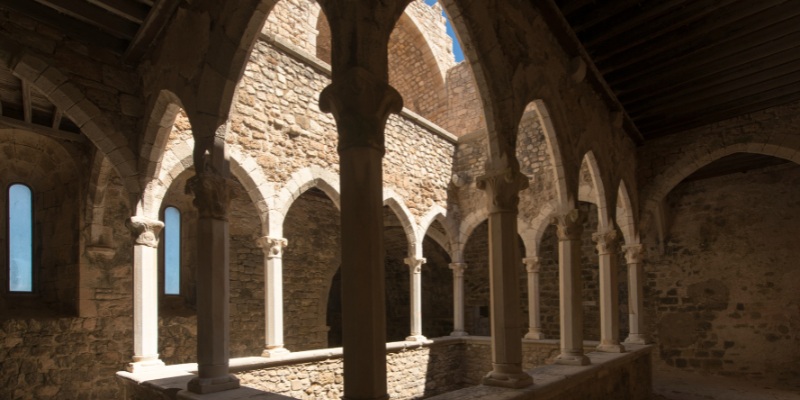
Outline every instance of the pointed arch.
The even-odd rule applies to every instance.
[[[526,112],[534,112],[539,120],[547,145],[548,153],[553,170],[554,185],[556,190],[556,198],[559,205],[565,208],[571,208],[569,202],[570,198],[567,185],[563,154],[553,122],[545,102],[541,98],[529,103],[526,108]]]
[[[482,208],[481,209],[474,211],[462,220],[457,234],[455,243],[453,245],[453,262],[463,262],[464,248],[472,232],[484,221],[488,219],[488,213],[486,209]]]
[[[636,228],[635,214],[628,190],[625,181],[621,179],[618,190],[616,209],[616,222],[623,236],[625,244],[629,244],[639,243],[638,235]]]
[[[446,216],[446,210],[442,207],[435,204],[421,220],[418,235],[420,243],[418,245],[421,250],[422,246],[422,243],[427,235],[428,236],[439,244],[448,254],[452,258],[452,230],[448,223]],[[437,235],[433,235],[429,234],[430,226],[437,220],[445,230],[445,237],[441,237]]]
[[[282,237],[283,233],[283,223],[288,212],[295,200],[308,190],[315,187],[323,191],[339,210],[341,209],[340,204],[340,187],[338,174],[318,166],[311,166],[297,171],[291,175],[285,184],[276,194],[274,204],[270,212],[270,218],[269,235],[277,237]]]
[[[96,152],[91,169],[85,213],[85,219],[87,223],[89,236],[87,246],[93,246],[107,248],[113,248],[111,228],[107,226],[104,220],[105,210],[105,195],[109,182],[114,174],[113,167],[107,158],[101,152]]]
[[[141,172],[143,180],[147,181],[156,177],[164,154],[169,137],[178,115],[183,108],[179,98],[172,92],[168,90],[161,90],[156,97],[154,103],[149,109],[148,118],[144,132],[139,154],[139,171]]]
[[[607,199],[600,169],[596,158],[593,151],[589,150],[584,156],[581,165],[581,171],[587,170],[591,181],[590,187],[593,191],[585,196],[591,202],[597,205],[598,212],[598,231],[605,231],[611,227],[611,215],[607,205]],[[579,189],[579,198],[583,199],[582,197]],[[585,186],[581,184],[579,188]]]
[[[552,203],[545,203],[540,209],[536,217],[529,223],[518,220],[519,233],[524,243],[526,250],[526,257],[538,257],[540,244],[543,236],[558,208]]]
[[[417,244],[422,242],[417,239],[417,229],[412,215],[401,196],[400,196],[391,189],[384,188],[383,195],[383,204],[391,209],[397,216],[401,224],[406,235],[409,248],[408,255],[419,258],[422,258],[422,248]]]

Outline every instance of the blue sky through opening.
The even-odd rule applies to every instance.
[[[180,295],[180,245],[181,220],[180,211],[174,207],[166,207],[164,213],[164,231],[165,259],[164,264],[165,268],[164,279],[164,293],[170,295]]]
[[[452,38],[453,42],[453,50],[456,62],[461,62],[464,58],[463,53],[457,38],[455,34],[449,19],[445,13],[443,13],[446,19],[446,26],[447,34]],[[425,0],[429,6],[437,3],[437,0]]]
[[[33,237],[32,208],[32,192],[27,186],[20,184],[14,184],[9,187],[8,197],[9,203],[9,259],[10,263],[9,280],[9,291],[16,292],[33,292],[32,279],[33,274],[32,267],[32,241]]]

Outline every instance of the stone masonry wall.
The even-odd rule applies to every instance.
[[[756,171],[682,183],[668,195],[671,222],[663,255],[651,250],[646,259],[646,290],[648,326],[658,346],[657,358],[662,364],[686,370],[718,373],[796,389],[800,387],[800,371],[798,345],[800,326],[800,302],[796,293],[800,283],[800,271],[797,267],[800,205],[800,168],[793,163]]]
[[[447,71],[446,83],[447,97],[447,116],[444,120],[442,127],[459,137],[478,130],[486,130],[486,122],[482,102],[470,65],[466,62],[461,62]]]

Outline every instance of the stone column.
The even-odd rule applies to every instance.
[[[263,250],[265,257],[264,280],[265,288],[265,349],[262,353],[262,357],[276,357],[290,353],[284,346],[283,335],[283,329],[282,258],[283,250],[288,244],[287,239],[266,236],[258,239],[256,244]]]
[[[465,331],[464,320],[464,272],[467,267],[466,263],[457,262],[449,264],[449,268],[453,271],[453,276],[454,328],[453,332],[450,333],[450,336],[466,336],[469,334]]]
[[[387,82],[358,67],[354,67],[333,78],[333,83],[324,90],[320,97],[320,109],[326,112],[332,112],[336,120],[339,137],[338,149],[340,162],[341,213],[342,341],[343,347],[344,399],[388,399],[386,355],[385,270],[383,237],[382,160],[384,153],[384,127],[390,112],[399,112],[402,108],[402,98]],[[345,2],[353,6],[366,2]]]
[[[520,335],[522,328],[519,298],[519,273],[518,268],[520,260],[517,227],[517,216],[520,191],[528,186],[528,178],[515,169],[509,168],[498,171],[489,171],[477,180],[478,188],[486,191],[489,214],[489,267],[490,271],[492,370],[483,378],[482,383],[487,385],[519,388],[528,386],[533,383],[532,377],[522,370],[522,345]]]
[[[646,344],[650,343],[649,339],[644,330],[644,317],[643,310],[644,286],[643,268],[642,264],[644,249],[643,245],[639,244],[623,246],[625,253],[628,272],[629,295],[629,336],[626,338],[625,343],[636,344]]]
[[[599,260],[599,275],[601,334],[600,345],[595,349],[604,352],[625,352],[624,346],[620,345],[619,332],[619,294],[617,253],[618,245],[618,236],[617,231],[612,229],[605,232],[598,232],[592,235],[593,241],[597,243],[597,248]]]
[[[140,216],[133,216],[125,222],[134,237],[133,274],[134,352],[132,361],[128,366],[128,371],[137,372],[165,365],[159,358],[158,347],[158,254],[159,233],[164,227],[163,222]]]
[[[404,260],[409,267],[410,279],[410,324],[411,330],[410,335],[405,339],[408,341],[423,341],[427,339],[422,333],[421,285],[421,271],[422,265],[426,262],[426,258],[421,258],[409,257]]]
[[[197,231],[197,272],[196,279],[197,301],[197,352],[198,376],[188,382],[188,391],[198,394],[203,394],[238,388],[239,384],[238,378],[229,373],[229,243],[229,235],[227,215],[229,202],[229,187],[226,177],[211,167],[205,168],[195,165],[199,172],[187,182],[187,191],[193,193],[195,197],[193,203],[199,212]]]
[[[529,330],[524,338],[538,340],[546,338],[541,330],[540,311],[540,293],[539,284],[540,262],[539,257],[523,258],[523,262],[526,266],[528,281],[528,297],[529,319]]]
[[[586,213],[578,209],[574,209],[552,219],[551,224],[556,225],[559,242],[559,279],[560,313],[560,331],[561,353],[556,359],[556,363],[570,365],[587,365],[591,361],[584,355],[583,346],[583,319],[581,265],[581,238],[586,217]]]

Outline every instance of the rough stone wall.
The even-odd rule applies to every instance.
[[[284,234],[289,243],[283,256],[284,280],[284,340],[286,348],[292,351],[308,350],[329,347],[328,340],[327,314],[330,310],[329,301],[332,278],[340,266],[340,216],[332,201],[317,189],[311,189],[295,200],[284,223]]]
[[[486,124],[482,101],[470,65],[466,62],[461,62],[447,71],[446,83],[447,97],[447,116],[443,120],[442,127],[455,135],[459,137],[478,130],[486,130]]]
[[[461,344],[449,343],[387,353],[387,380],[390,397],[394,399],[404,399],[423,398],[458,389],[462,387],[458,372],[461,368]],[[341,397],[343,393],[343,367],[341,358],[314,362],[246,371],[236,373],[243,385],[300,399],[332,399]]]
[[[795,290],[800,284],[800,272],[796,267],[799,229],[796,221],[800,205],[800,168],[793,163],[756,171],[681,183],[667,197],[671,218],[664,255],[652,250],[646,258],[647,281],[646,286],[647,314],[651,316],[648,326],[658,345],[658,359],[667,365],[687,370],[717,373],[766,382],[777,380],[777,384],[795,388],[800,387],[800,368],[797,363],[800,326],[799,301]]]
[[[405,13],[412,17],[418,25],[428,44],[430,46],[439,66],[443,71],[447,71],[456,64],[453,49],[453,39],[447,34],[446,25],[446,20],[440,3],[436,3],[430,6],[427,5],[424,0],[414,0],[406,8]]]
[[[113,375],[130,357],[132,347],[131,264],[132,252],[123,250],[95,253],[82,249],[80,264],[84,292],[87,296],[81,310],[81,315],[70,314],[55,315],[45,312],[29,312],[22,315],[4,310],[0,316],[0,357],[2,364],[0,371],[0,398],[7,399],[52,398],[114,398],[119,391]],[[108,228],[110,244],[119,249],[131,249],[133,244],[124,222],[130,215],[126,194],[119,178],[113,176],[107,186],[104,195],[104,226]],[[59,190],[36,193],[37,184],[31,183],[35,197],[47,197],[53,208],[60,208],[41,223],[52,223],[59,220],[58,215],[74,217],[80,213],[77,194],[82,191],[67,179]],[[0,162],[3,176],[20,171],[17,166],[9,166],[19,156],[36,163],[25,167],[26,174],[33,173],[43,166],[67,174],[66,165],[43,160],[35,156],[34,147],[23,153],[7,153],[7,146],[1,153],[5,155]],[[47,229],[42,239],[46,241],[57,232],[70,236],[68,249],[77,257],[78,249],[77,226],[65,225],[54,230]],[[5,193],[0,203],[0,209],[6,210]],[[72,284],[70,280],[60,281],[66,287]],[[4,225],[0,228],[4,239],[6,230]],[[8,307],[23,307],[15,302]],[[69,193],[58,193],[64,189]]]
[[[319,5],[313,0],[283,0],[277,2],[270,13],[262,29],[262,33],[280,37],[290,41],[295,46],[311,54],[315,54],[317,50],[317,16],[324,18],[324,14],[321,10]]]
[[[229,145],[239,148],[243,153],[252,155],[268,180],[281,187],[296,170],[314,165],[338,174],[337,134],[332,117],[319,111],[318,95],[329,83],[329,78],[309,66],[263,42],[257,42],[241,83],[234,112],[231,118],[231,133],[227,139]],[[415,218],[419,219],[435,204],[445,207],[447,185],[452,167],[453,144],[402,116],[391,115],[387,123],[386,138],[387,151],[384,160],[384,185],[402,196]]]
[[[427,337],[432,338],[446,336],[453,331],[453,277],[452,272],[449,268],[450,258],[446,251],[431,239],[426,237],[423,243],[423,256],[427,259],[422,268],[422,333]]]

